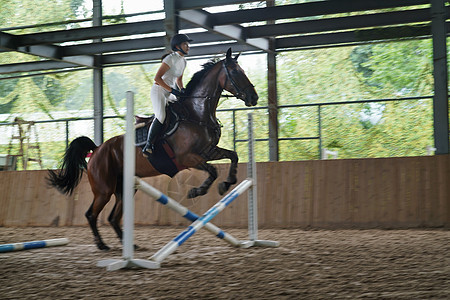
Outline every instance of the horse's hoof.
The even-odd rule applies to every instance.
[[[188,193],[188,197],[189,199],[198,197],[199,196],[205,195],[206,193],[207,192],[203,189],[199,188],[192,188]]]
[[[221,182],[218,186],[219,194],[221,195],[225,194],[228,190],[230,186],[230,184],[226,182]]]

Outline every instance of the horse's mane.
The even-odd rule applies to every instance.
[[[214,60],[214,58],[202,65],[203,68],[199,71],[194,74],[191,79],[186,86],[185,94],[190,96],[192,92],[195,88],[201,81],[205,74],[207,74],[220,60],[216,58]]]

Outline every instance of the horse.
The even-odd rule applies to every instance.
[[[231,48],[229,48],[224,59],[217,61],[210,61],[204,64],[202,69],[193,75],[186,87],[185,93],[178,101],[183,108],[186,118],[179,120],[177,128],[171,135],[164,138],[165,142],[173,149],[174,163],[185,168],[193,168],[205,171],[210,175],[199,187],[192,188],[187,195],[191,199],[206,194],[217,177],[217,169],[207,162],[216,160],[227,159],[231,161],[227,179],[219,184],[219,194],[223,194],[238,181],[236,177],[238,158],[237,152],[217,147],[221,134],[221,127],[216,117],[216,111],[221,93],[225,90],[244,102],[246,106],[256,106],[258,99],[258,95],[254,87],[237,61],[239,53],[233,59]],[[84,136],[77,138],[70,143],[63,157],[58,171],[48,170],[47,180],[50,186],[54,187],[64,194],[71,195],[79,183],[85,170],[88,178],[94,197],[91,205],[85,214],[93,234],[96,245],[101,251],[110,249],[103,241],[97,226],[97,218],[114,193],[116,201],[108,220],[121,242],[123,235],[120,224],[122,216],[122,195],[124,136],[120,135],[112,138],[98,146],[89,138]],[[136,147],[136,167],[135,174],[139,177],[150,177],[162,175],[144,156],[140,147]],[[86,157],[90,153],[90,159],[86,163]]]

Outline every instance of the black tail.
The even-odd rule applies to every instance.
[[[87,154],[92,150],[95,150],[97,147],[93,141],[87,137],[83,136],[75,139],[70,144],[64,155],[59,171],[48,170],[48,175],[47,180],[48,184],[56,188],[61,192],[65,194],[72,194],[74,189],[79,183],[83,174],[83,170],[87,168],[87,164],[85,159]]]

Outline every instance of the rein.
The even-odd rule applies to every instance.
[[[183,95],[179,96],[176,97],[180,98],[188,98],[203,99],[211,97],[209,96],[194,96]],[[232,98],[233,97],[237,98],[238,97],[234,95],[230,95],[222,94],[224,95],[220,95],[220,97],[228,98]]]
[[[226,74],[226,80],[224,84],[224,88],[229,80],[231,84],[236,91],[237,95],[222,95],[219,97],[225,97],[229,98],[234,97],[240,99],[242,99],[245,95],[245,91],[249,88],[254,87],[253,83],[252,85],[251,83],[241,90],[231,75],[226,65],[226,63],[224,60],[223,64]],[[203,99],[211,97],[209,96],[196,96],[186,95],[177,96],[180,98],[188,98]]]

